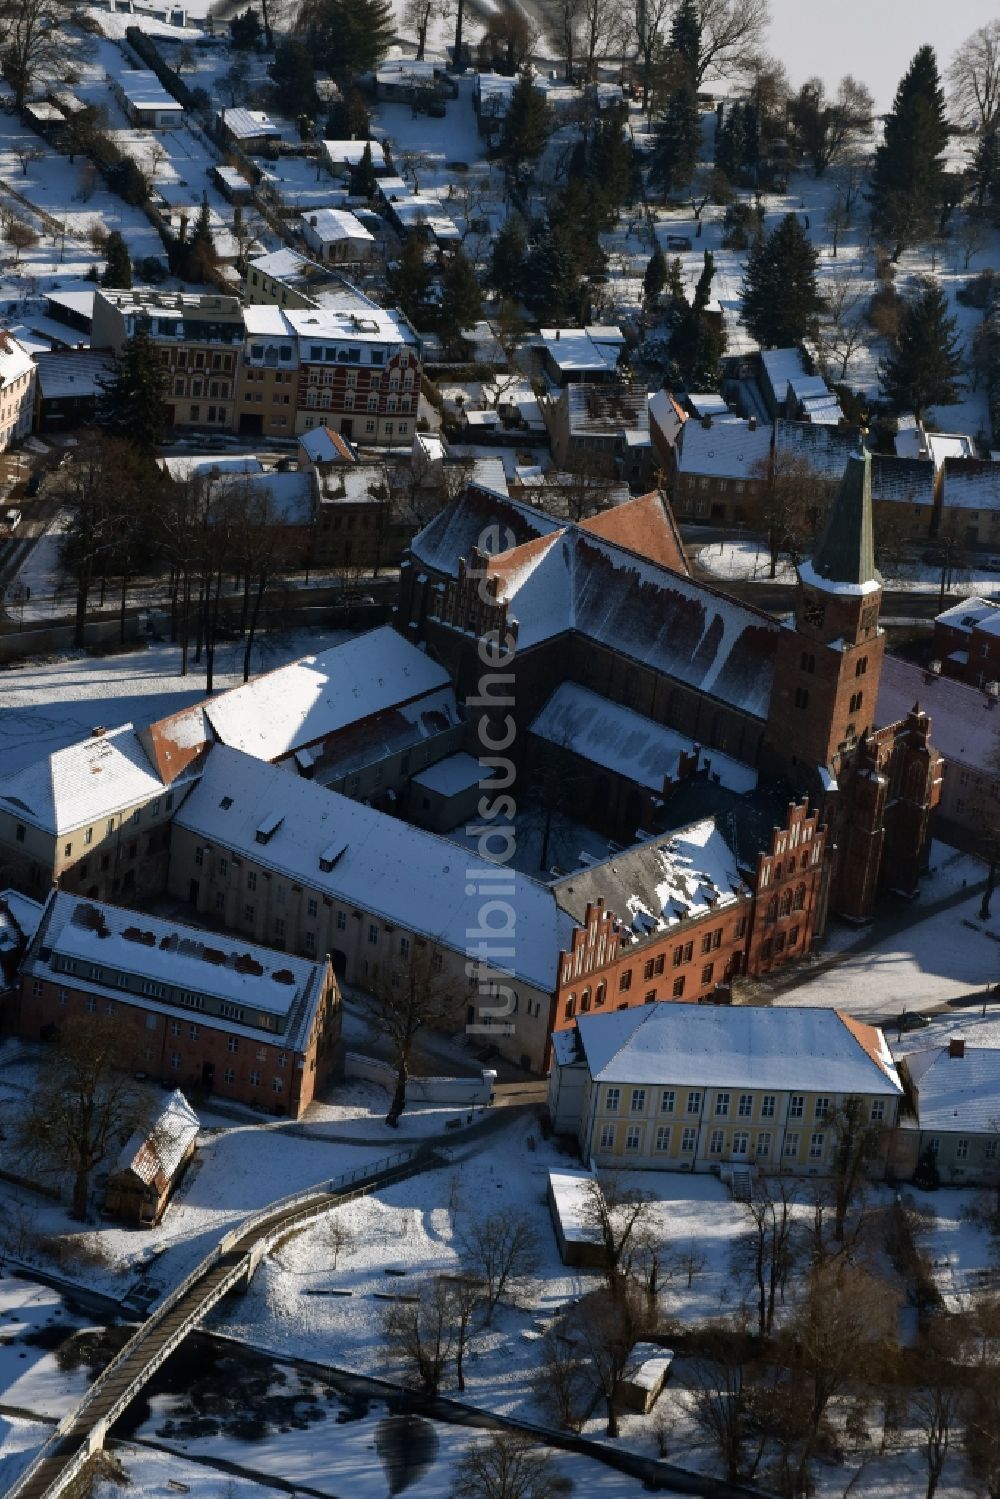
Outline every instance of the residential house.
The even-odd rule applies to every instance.
[[[360,265],[374,258],[376,246],[374,236],[350,211],[338,209],[316,209],[302,216],[300,223],[302,235],[310,251],[321,264]]]
[[[1000,602],[972,596],[951,606],[936,617],[934,623],[934,652],[940,663],[940,670],[946,675],[979,687],[1000,681]]]
[[[706,1171],[745,1166],[822,1177],[832,1169],[836,1146],[835,1113],[848,1097],[861,1098],[867,1120],[893,1130],[903,1092],[897,1070],[881,1031],[834,1009],[700,1006],[682,1002],[579,1017],[575,1028],[556,1035],[548,1087],[548,1111],[557,1134],[574,1137],[582,1159],[604,1168]],[[884,1171],[884,1155],[874,1169]]]
[[[543,371],[556,386],[563,386],[579,381],[600,382],[616,382],[620,381],[619,360],[625,346],[624,335],[619,327],[612,325],[591,325],[580,328],[542,328],[539,339]]]
[[[708,415],[688,420],[683,427],[674,485],[673,506],[679,517],[691,521],[738,525],[753,524],[759,515],[762,498],[767,487],[772,436],[772,427],[759,425],[755,417],[747,420],[728,414],[724,417]]]
[[[237,376],[245,332],[243,310],[237,297],[219,294],[202,295],[145,289],[124,290],[100,288],[95,292],[93,343],[120,353],[125,344],[141,327],[151,336],[167,376],[166,413],[168,426],[198,426],[230,431],[235,430]]]
[[[683,426],[688,419],[688,415],[670,392],[662,390],[649,395],[649,420],[650,434],[656,458],[668,481],[675,476]]]
[[[200,1121],[181,1091],[176,1088],[143,1128],[135,1132],[126,1143],[109,1175],[105,1189],[104,1213],[138,1227],[152,1228],[159,1223],[171,1197],[195,1151]]]
[[[926,456],[903,456],[873,453],[870,461],[874,531],[888,551],[903,541],[927,541],[937,521],[938,478],[933,460]],[[779,418],[775,424],[774,469],[779,474],[797,470],[816,477],[818,494],[817,510],[823,510],[848,461],[859,452],[863,436],[856,427],[819,425]]]
[[[1000,546],[1000,462],[962,457],[946,457],[942,466],[940,515],[938,534],[961,547]]]
[[[38,431],[66,431],[92,422],[105,384],[111,380],[114,372],[113,362],[105,355],[83,350],[60,350],[42,354],[36,357],[36,414]]]
[[[898,1058],[899,1066],[911,1082],[916,1118],[903,1120],[895,1146],[892,1164],[897,1175],[906,1178],[913,1174],[925,1153],[933,1159],[942,1183],[953,1185],[996,1185],[1000,1180],[1000,1047],[968,1045],[965,1038],[952,1034],[945,1044],[917,1048]]]
[[[651,441],[647,391],[643,385],[580,382],[565,385],[555,398],[541,398],[540,405],[549,431],[553,458],[560,469],[620,478],[637,488],[647,485],[653,475],[654,459]]]
[[[165,90],[153,70],[127,70],[108,76],[108,82],[130,121],[134,126],[152,129],[172,128],[181,125],[184,115],[184,106]]]
[[[31,433],[35,402],[36,366],[30,354],[10,332],[0,331],[0,451],[4,451]]]
[[[224,137],[249,154],[265,151],[270,145],[280,143],[281,131],[265,112],[241,107],[222,108],[217,115],[219,127]]]
[[[35,894],[44,894],[54,884],[97,900],[122,895],[135,899],[164,889],[172,814],[196,780],[197,768],[193,763],[168,784],[160,776],[131,723],[112,729],[96,728],[87,739],[51,754],[0,780],[0,847],[20,886]]]
[[[821,375],[808,373],[804,368],[801,352],[794,348],[761,351],[759,387],[769,417],[773,421],[780,416],[815,424],[835,427],[843,421],[843,413],[838,400]]]
[[[296,429],[296,413],[300,373],[298,337],[279,306],[272,305],[250,305],[243,308],[243,341],[236,383],[236,427],[240,435],[292,439]]]
[[[43,906],[13,889],[0,890],[0,992],[10,992],[16,985],[21,962],[27,946],[36,931],[43,912]],[[8,1011],[0,1011],[0,1033],[9,1028],[10,1019]]]
[[[184,925],[53,890],[22,967],[18,1031],[23,1038],[48,1037],[68,1021],[99,1015],[114,1019],[129,1066],[176,1087],[203,1092],[297,1118],[342,1065],[340,996],[329,960],[309,960]]]
[[[353,169],[359,166],[364,155],[366,148],[370,148],[372,163],[376,175],[383,174],[388,170],[383,143],[377,140],[324,140],[320,144],[322,159],[328,170],[335,177],[347,177]]]
[[[295,432],[300,433],[317,426],[329,427],[353,441],[369,445],[403,443],[409,448],[416,425],[420,384],[420,342],[409,324],[394,310],[384,309],[354,290],[337,305],[285,311],[284,316],[298,338],[299,374]]]

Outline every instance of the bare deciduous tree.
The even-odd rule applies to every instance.
[[[71,24],[73,6],[70,0],[0,0],[0,53],[4,75],[14,88],[17,107],[21,109],[30,90],[41,76],[60,79],[64,84],[77,82],[79,61],[93,49],[90,38]]]
[[[425,1394],[431,1397],[437,1396],[446,1369],[454,1354],[455,1336],[452,1306],[447,1284],[439,1277],[422,1284],[417,1298],[388,1302],[381,1314],[382,1332],[391,1349],[402,1360]]]
[[[761,48],[769,18],[767,0],[697,0],[701,32],[699,59],[695,73],[695,83],[699,88],[707,77],[730,78],[745,72]]]
[[[975,31],[956,51],[948,72],[952,107],[958,119],[986,130],[995,121],[1000,105],[1000,20],[993,20]]]
[[[569,1492],[573,1485],[556,1468],[550,1454],[521,1434],[510,1431],[497,1431],[475,1440],[458,1462],[450,1491],[450,1499],[554,1499]]]
[[[742,1205],[747,1229],[745,1252],[740,1257],[746,1264],[757,1299],[757,1331],[760,1338],[771,1335],[778,1300],[783,1298],[794,1255],[794,1214],[796,1199],[794,1187],[782,1178],[769,1178],[762,1181],[751,1199]]]
[[[635,1286],[623,1285],[614,1293],[604,1288],[585,1297],[574,1311],[571,1323],[579,1345],[585,1353],[592,1377],[604,1401],[607,1415],[607,1435],[613,1438],[619,1436],[618,1405],[622,1385],[638,1367],[639,1359],[634,1351],[637,1343],[653,1330],[645,1299]]]
[[[536,1384],[536,1393],[541,1406],[561,1427],[578,1432],[582,1429],[593,1393],[587,1367],[575,1340],[557,1326],[547,1333],[542,1344],[542,1361]]]
[[[72,1213],[77,1219],[86,1219],[91,1178],[94,1171],[149,1114],[149,1097],[135,1082],[129,1070],[132,1060],[123,1042],[122,1026],[113,1020],[88,1015],[65,1023],[43,1062],[36,1090],[19,1125],[19,1145],[26,1155],[48,1169],[56,1166],[72,1175]]]
[[[588,1223],[600,1236],[604,1251],[604,1271],[609,1291],[616,1294],[630,1277],[634,1256],[639,1252],[653,1213],[653,1202],[647,1194],[624,1185],[618,1176],[612,1173],[600,1179],[595,1177],[588,1181],[582,1211]]]
[[[698,1339],[699,1351],[690,1364],[690,1381],[687,1398],[695,1424],[712,1446],[730,1483],[752,1481],[763,1455],[764,1445],[756,1418],[754,1352],[746,1328],[739,1322],[717,1324],[700,1330]]]
[[[536,1234],[529,1218],[518,1212],[498,1211],[471,1221],[464,1226],[458,1238],[459,1256],[468,1274],[476,1278],[482,1288],[487,1326],[491,1323],[497,1305],[506,1292],[519,1290],[533,1273],[538,1263],[538,1246]]]
[[[408,959],[389,960],[380,964],[371,984],[373,1001],[368,1008],[368,1015],[375,1028],[390,1044],[392,1064],[396,1073],[395,1091],[385,1121],[395,1127],[406,1106],[407,1081],[418,1032],[422,1027],[439,1025],[455,1016],[461,1000],[457,988],[438,968],[433,951],[427,946],[415,947]]]

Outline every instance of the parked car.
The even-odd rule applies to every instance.
[[[899,1032],[920,1030],[929,1027],[931,1022],[928,1016],[917,1012],[904,1012],[891,1024],[890,1029],[894,1028]]]
[[[9,531],[13,532],[20,525],[22,518],[22,513],[20,509],[16,507],[11,507],[4,512],[3,523]]]

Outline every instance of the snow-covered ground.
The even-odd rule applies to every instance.
[[[795,582],[796,574],[793,564],[787,558],[779,558],[774,579],[770,574],[770,556],[765,540],[748,539],[708,542],[697,548],[697,560],[702,567],[718,579],[786,584]],[[940,588],[940,569],[920,561],[900,558],[885,579],[887,587],[894,590],[937,594]],[[974,592],[977,596],[990,597],[1000,592],[1000,577],[996,569],[972,568],[954,569],[950,594],[963,596]]]
[[[0,675],[0,762],[3,774],[10,774],[37,760],[86,736],[96,724],[109,727],[128,722],[141,727],[204,698],[204,666],[194,666],[192,650],[188,677],[180,676],[180,647],[159,641],[142,650],[100,657],[79,653],[7,667]],[[318,629],[310,631],[272,632],[258,636],[254,646],[252,671],[254,676],[299,657],[329,648],[349,637],[348,631]],[[242,684],[242,642],[222,642],[216,652],[215,690]]]
[[[933,912],[934,903],[984,879],[985,869],[979,861],[949,852],[946,845],[935,845],[941,861],[936,877],[924,883],[915,909],[900,906],[898,931],[890,915],[883,914],[879,924],[888,929],[880,936],[878,924],[872,930],[836,923],[827,935],[820,958],[839,952],[842,960],[811,975],[807,966],[795,987],[775,997],[775,1004],[834,1006],[874,1020],[890,1020],[905,1010],[927,1010],[971,997],[974,1004],[981,1002],[986,987],[1000,980],[1000,901],[994,901],[991,920],[979,922],[980,895],[973,895],[946,910]],[[932,908],[924,918],[911,921],[923,906]]]

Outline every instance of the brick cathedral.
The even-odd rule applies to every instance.
[[[864,922],[883,889],[913,895],[927,860],[929,816],[940,794],[941,762],[930,740],[930,719],[916,705],[902,722],[879,726],[874,719],[885,640],[878,621],[883,587],[873,559],[870,454],[851,458],[813,557],[800,567],[795,619],[787,625],[691,576],[668,505],[653,493],[581,523],[567,523],[473,485],[417,535],[402,569],[397,627],[447,666],[467,703],[482,673],[479,643],[493,632],[512,644],[513,707],[518,753],[528,767],[542,754],[559,757],[573,783],[573,815],[625,845],[704,815],[715,817],[747,870],[772,851],[775,830],[790,827],[790,806],[806,800],[825,834],[825,862],[809,933],[821,933],[829,912]]]

